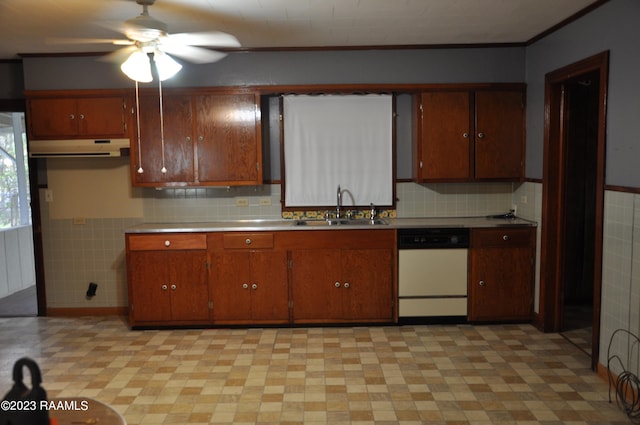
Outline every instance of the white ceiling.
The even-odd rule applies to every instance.
[[[233,34],[240,40],[243,48],[272,48],[346,46],[385,46],[504,43],[524,43],[590,5],[597,0],[158,0],[150,9],[150,15],[168,24],[170,33],[219,30]],[[114,51],[116,47],[109,44],[50,44],[48,38],[121,38],[120,34],[108,29],[140,14],[142,8],[132,0],[0,0],[0,59],[18,58],[18,54]]]

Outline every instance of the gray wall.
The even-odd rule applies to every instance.
[[[640,187],[640,91],[640,0],[611,0],[588,15],[526,48],[526,81],[528,86],[527,103],[527,177],[543,178],[544,78],[547,73],[606,50],[610,50],[609,83],[607,114],[606,184],[619,186]]]
[[[186,65],[178,75],[165,83],[166,86],[218,86],[316,84],[404,83],[524,82],[525,48],[507,48],[447,49],[417,50],[316,51],[310,52],[245,52],[231,53],[223,60],[213,64],[197,65]],[[95,57],[38,58],[31,57],[23,59],[25,88],[29,90],[115,88],[133,87],[133,83],[124,76],[115,64],[101,62]]]
[[[0,61],[0,99],[20,99],[24,98],[23,93],[24,84],[22,63],[19,61]]]

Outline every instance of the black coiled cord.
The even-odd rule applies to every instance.
[[[612,335],[608,349],[608,365],[607,363],[609,382],[609,400],[611,403],[611,388],[614,387],[615,391],[617,404],[623,409],[626,414],[634,424],[640,424],[640,380],[638,376],[627,370],[624,366],[620,357],[616,355],[611,356],[610,351],[614,336],[619,332],[624,332],[635,339],[636,346],[640,345],[640,339],[632,333],[623,329],[618,329]],[[616,360],[623,372],[614,377],[611,371],[611,362]]]

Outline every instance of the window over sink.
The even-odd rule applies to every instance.
[[[284,208],[306,208],[335,206],[337,202],[337,186],[341,186],[343,208],[368,206],[372,203],[377,206],[388,207],[393,205],[393,137],[394,131],[393,108],[393,96],[388,94],[333,94],[329,95],[283,95],[284,185]]]

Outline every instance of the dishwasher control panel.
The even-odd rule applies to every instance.
[[[468,248],[469,244],[469,228],[447,228],[433,227],[435,228],[401,229],[398,230],[398,249],[423,249],[446,248]]]

